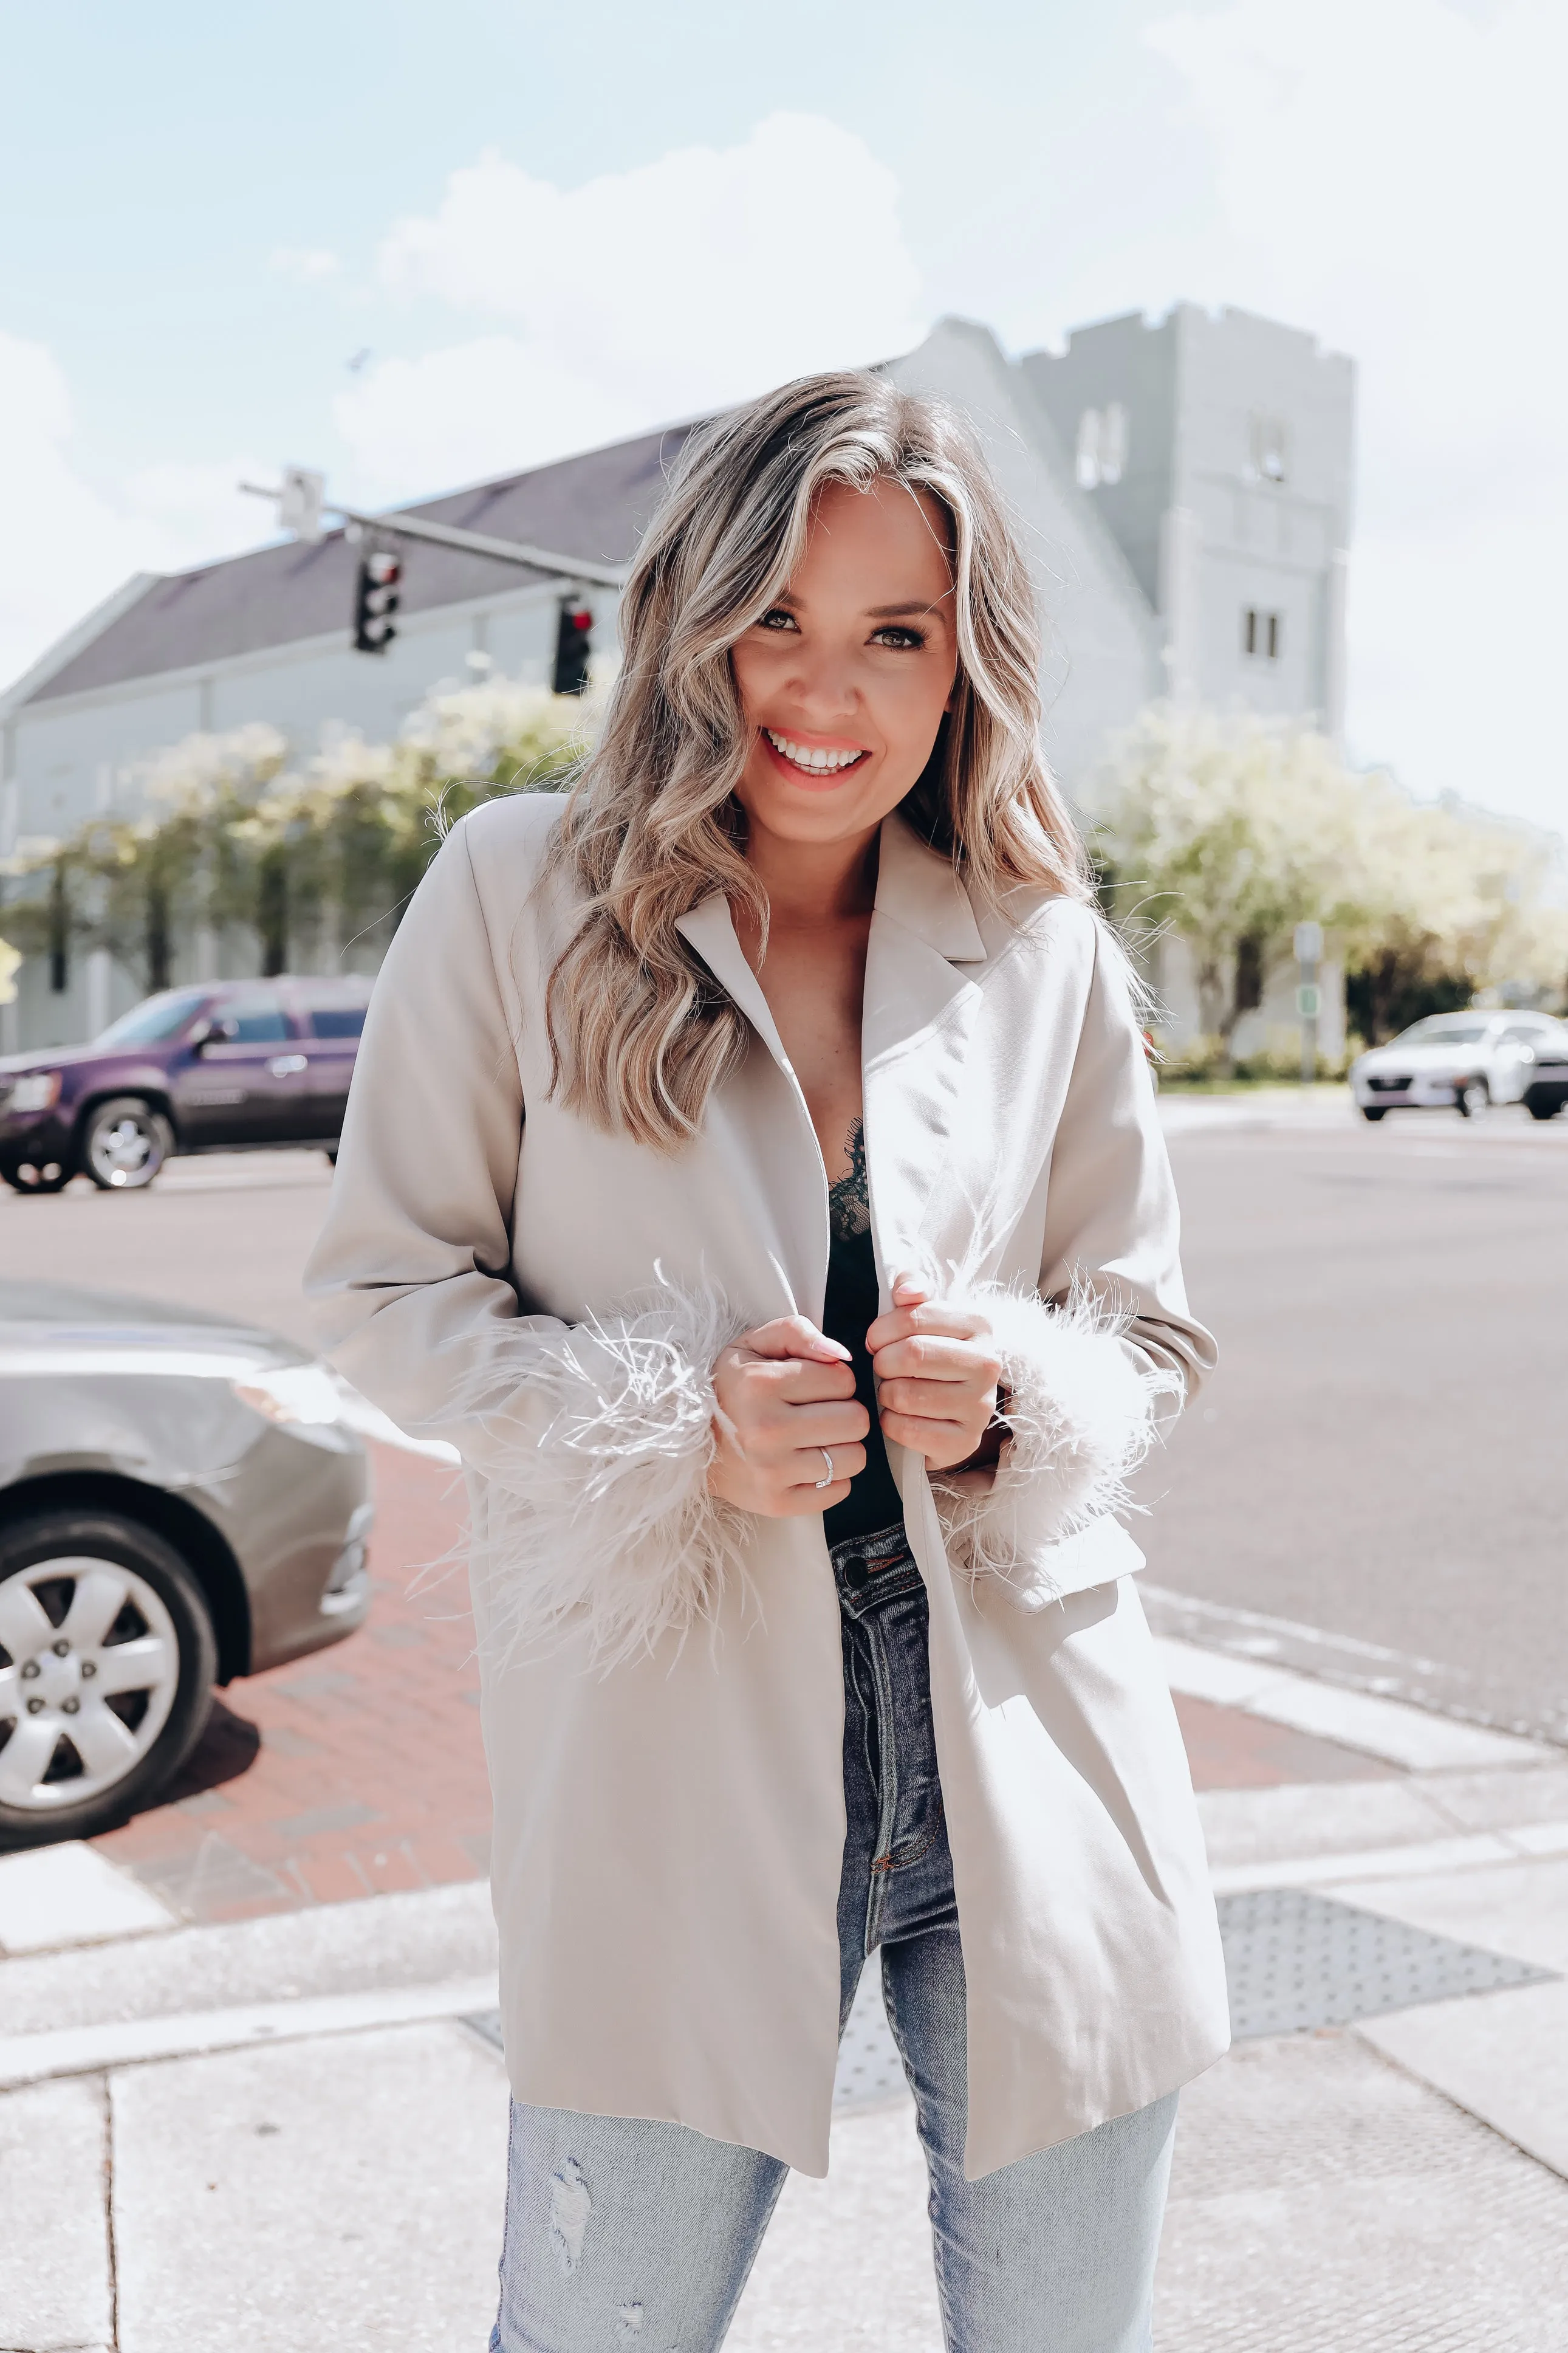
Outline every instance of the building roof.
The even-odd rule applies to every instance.
[[[107,625],[46,674],[24,701],[32,704],[346,629],[351,624],[359,550],[336,530],[313,545],[288,541],[179,574],[153,577],[128,606],[114,600]],[[587,561],[621,564],[628,560],[662,491],[666,473],[693,427],[684,424],[398,511]],[[555,578],[543,571],[453,549],[412,542],[405,543],[401,604],[405,614],[428,610]]]

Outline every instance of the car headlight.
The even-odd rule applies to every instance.
[[[307,1365],[260,1368],[229,1383],[233,1393],[241,1402],[273,1423],[287,1425],[321,1425],[335,1423],[342,1418],[343,1396],[332,1375],[321,1365]]]
[[[25,1073],[16,1081],[11,1091],[7,1108],[14,1113],[30,1113],[43,1112],[52,1108],[58,1097],[61,1086],[61,1074],[56,1071]]]

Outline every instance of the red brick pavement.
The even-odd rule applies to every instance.
[[[477,1709],[478,1682],[461,1551],[464,1510],[458,1474],[428,1459],[378,1446],[374,1451],[377,1514],[370,1556],[374,1599],[366,1628],[335,1648],[232,1686],[218,1701],[204,1739],[167,1800],[95,1842],[187,1918],[234,1919],[359,1896],[482,1876],[487,1865],[489,1810]],[[1176,1701],[1198,1788],[1215,1788],[1375,1778],[1392,1769],[1344,1748],[1198,1700]]]
[[[1348,1747],[1249,1715],[1240,1710],[1179,1694],[1174,1700],[1195,1787],[1199,1790],[1381,1778],[1397,1775],[1398,1768]]]
[[[378,1445],[373,1450],[376,1518],[369,1556],[374,1599],[367,1625],[342,1644],[229,1687],[170,1799],[95,1842],[190,1918],[229,1919],[482,1875],[487,1866],[489,1810],[477,1708],[478,1679],[461,1550],[464,1509],[458,1473],[426,1458]]]

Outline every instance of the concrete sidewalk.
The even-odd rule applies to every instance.
[[[91,1848],[0,1861],[0,2337],[5,2353],[187,2353],[195,2347],[429,2353],[484,2344],[491,2317],[503,2189],[506,2094],[499,2055],[480,2030],[494,1996],[494,1943],[485,1887],[474,1881],[217,1923],[181,1925],[148,1888]],[[1181,1642],[1165,1658],[1184,1706],[1242,1713],[1264,1737],[1321,1743],[1334,1778],[1211,1789],[1201,1798],[1217,1883],[1233,1907],[1270,1888],[1426,1957],[1428,1992],[1470,1947],[1531,1966],[1531,1982],[1390,2008],[1403,1983],[1339,1977],[1330,1947],[1293,1949],[1268,1996],[1346,2022],[1247,2039],[1186,2094],[1162,2262],[1157,2339],[1162,2353],[1562,2352],[1568,2331],[1568,1766],[1563,1752]],[[921,2168],[908,2096],[893,2090],[870,1971],[844,2058],[829,2179],[791,2179],[729,2343],[742,2353],[809,2346],[940,2353]]]

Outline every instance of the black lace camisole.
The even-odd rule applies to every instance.
[[[879,1282],[871,1229],[863,1123],[857,1119],[848,1139],[849,1170],[829,1188],[829,1255],[824,1319],[825,1331],[851,1351],[857,1396],[870,1416],[866,1468],[853,1479],[849,1496],[824,1514],[825,1534],[829,1546],[901,1524],[901,1500],[892,1476],[878,1417],[875,1382],[865,1335],[879,1314]]]

